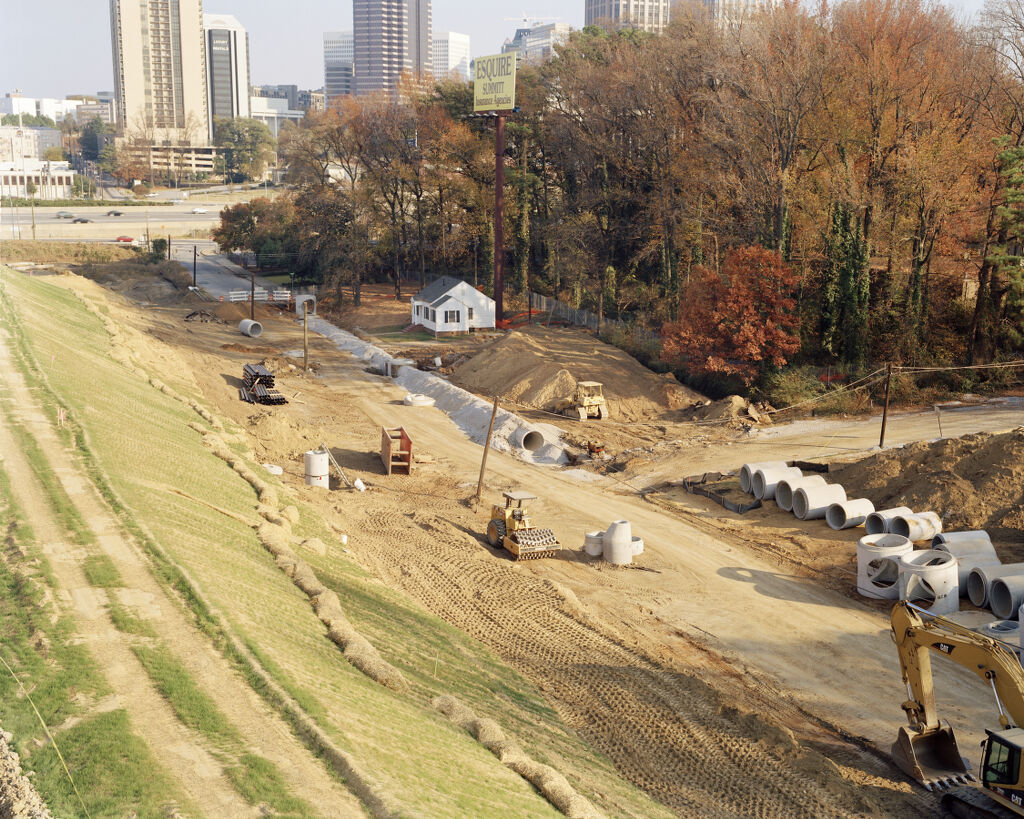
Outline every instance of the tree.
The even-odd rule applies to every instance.
[[[234,182],[261,178],[267,165],[272,159],[276,143],[265,124],[254,119],[236,118],[218,120],[215,125],[215,142],[223,159],[226,172]]]
[[[101,148],[101,136],[114,133],[114,129],[112,125],[105,123],[99,117],[95,117],[82,127],[80,138],[80,144],[83,157],[88,160],[95,161],[99,159]]]
[[[754,245],[727,252],[721,275],[705,267],[696,267],[685,291],[678,322],[665,325],[662,336],[664,359],[685,366],[693,373],[736,375],[749,385],[768,366],[782,367],[800,345],[793,292],[798,279],[778,253]]]
[[[869,283],[868,268],[869,256],[867,242],[863,237],[859,218],[853,216],[849,205],[837,202],[832,209],[830,228],[825,245],[825,265],[821,304],[821,348],[856,368],[862,367],[867,350]]]
[[[0,124],[5,125],[36,127],[45,127],[52,128],[56,127],[54,120],[44,115],[18,114],[5,114],[0,120]]]
[[[58,146],[47,146],[44,150],[41,158],[46,161],[62,161],[64,158],[64,151]]]

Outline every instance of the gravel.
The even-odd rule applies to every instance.
[[[52,815],[28,778],[22,774],[19,755],[8,745],[12,739],[11,733],[3,732],[0,736],[0,817],[11,817],[15,819],[52,819]]]

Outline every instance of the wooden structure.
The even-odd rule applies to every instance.
[[[411,474],[412,458],[412,442],[404,427],[390,428],[382,427],[381,457],[386,475],[390,475],[394,472],[401,474]]]

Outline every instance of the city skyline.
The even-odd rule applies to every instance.
[[[0,94],[20,89],[27,97],[62,98],[68,94],[114,90],[111,62],[109,3],[98,0],[83,3],[72,0],[50,0],[45,4],[25,4],[17,0],[0,0],[0,19],[10,24],[0,27]],[[315,90],[323,85],[323,33],[352,28],[352,1],[338,3],[325,0],[296,0],[290,5],[289,26],[282,26],[281,16],[270,7],[237,0],[203,0],[204,13],[234,15],[249,33],[252,84],[292,84]],[[462,0],[433,0],[433,30],[463,32],[471,37],[472,57],[500,52],[505,39],[513,37],[520,17],[535,15],[543,21],[553,16],[577,29],[583,26],[585,0],[550,0],[546,3],[512,4],[503,9]],[[960,14],[969,15],[979,12],[983,0],[957,0],[948,4]],[[48,49],[41,53],[25,31],[47,31]]]

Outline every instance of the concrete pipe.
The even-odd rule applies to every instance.
[[[861,537],[857,545],[857,590],[863,596],[875,599],[896,599],[898,595],[898,563],[900,556],[913,550],[913,544],[906,538],[889,534],[877,534]]]
[[[584,551],[588,556],[595,557],[601,557],[603,550],[603,541],[604,531],[592,531],[585,534]]]
[[[986,566],[990,567],[1000,565],[1000,561],[990,541],[984,540],[960,540],[947,543],[943,543],[932,547],[940,551],[945,551],[957,557],[960,577],[961,596],[966,596],[970,570],[978,566]]]
[[[742,491],[753,495],[752,482],[754,473],[760,469],[771,469],[786,468],[787,464],[783,461],[774,461],[772,462],[764,462],[744,464],[740,470],[740,482]]]
[[[614,521],[605,532],[603,538],[603,556],[606,561],[615,565],[626,565],[631,564],[633,555],[633,548],[630,522],[626,520]]]
[[[543,435],[540,431],[524,426],[516,429],[510,437],[510,441],[516,446],[529,452],[534,452],[541,448],[545,443]]]
[[[793,507],[793,493],[799,489],[826,485],[825,477],[816,474],[790,480],[786,479],[782,480],[776,485],[775,500],[778,507],[784,511],[791,512]]]
[[[844,488],[838,484],[827,484],[819,487],[800,488],[794,493],[792,510],[794,515],[801,520],[821,519],[825,517],[828,507],[835,503],[841,503],[847,500]]]
[[[1007,576],[1024,575],[1024,563],[1015,563],[990,566],[977,566],[970,571],[968,577],[968,596],[972,604],[980,608],[985,607],[988,601],[991,584],[997,578]]]
[[[828,507],[825,517],[827,523],[832,529],[837,530],[856,527],[863,524],[868,514],[874,511],[873,503],[869,499],[861,498],[838,503],[834,503]]]
[[[1001,577],[993,579],[989,591],[989,603],[991,611],[999,618],[1006,619],[1019,609],[1024,601],[1024,573]]]
[[[942,526],[941,520],[935,512],[920,512],[922,513],[897,515],[890,521],[889,531],[893,533],[908,537],[912,542],[931,541],[935,535],[941,532]]]
[[[758,469],[753,475],[751,483],[752,491],[755,497],[761,500],[769,500],[774,499],[777,485],[780,480],[790,479],[795,480],[803,476],[800,469],[795,467],[783,467],[779,468]]]
[[[959,590],[957,564],[956,558],[948,553],[935,550],[921,550],[902,554],[899,559],[899,596],[901,600],[921,602],[933,614],[949,614],[959,610]]]
[[[1020,625],[1018,621],[1014,620],[1003,619],[987,623],[975,629],[976,632],[983,635],[1003,642],[1010,643],[1007,647],[1016,652],[1019,648]]]
[[[971,530],[969,531],[945,532],[940,532],[935,535],[932,540],[932,548],[938,548],[941,544],[962,541],[986,541],[991,544],[991,538],[985,530]]]
[[[637,536],[631,536],[631,543],[633,556],[638,556],[644,553],[644,543],[643,539]]]
[[[238,328],[241,333],[249,337],[256,338],[261,336],[263,329],[261,324],[257,321],[245,319],[240,321]]]
[[[895,516],[905,514],[912,514],[912,510],[908,507],[903,506],[882,510],[878,510],[868,515],[865,521],[865,528],[868,534],[883,534],[889,532],[890,522]]]
[[[435,399],[432,397],[424,394],[416,393],[409,393],[404,397],[403,402],[405,405],[412,406],[435,406]]]

